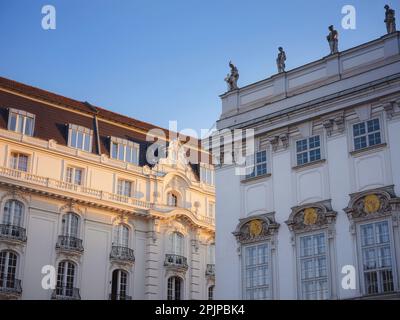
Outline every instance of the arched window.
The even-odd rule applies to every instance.
[[[74,289],[76,273],[76,267],[74,263],[70,261],[63,261],[59,263],[58,268],[57,282],[56,293],[58,296],[73,297],[74,295]]]
[[[78,238],[78,236],[79,216],[76,214],[71,212],[66,214],[65,214],[62,219],[62,235],[65,236],[71,237]]]
[[[23,216],[24,206],[20,201],[14,200],[8,200],[5,204],[4,209],[3,220],[3,224],[7,225],[18,226],[18,227],[22,226]]]
[[[112,284],[110,300],[127,300],[128,298],[127,294],[128,292],[128,274],[126,271],[119,269],[113,271],[112,276]]]
[[[15,289],[17,285],[16,274],[18,257],[14,252],[8,251],[1,251],[0,254],[0,288],[9,289]]]
[[[215,286],[213,285],[209,287],[208,290],[208,300],[214,300],[214,290]]]
[[[170,300],[182,300],[182,291],[183,287],[182,282],[183,282],[181,278],[176,276],[175,276],[168,278],[168,286],[167,299]]]
[[[178,205],[178,196],[175,194],[171,192],[169,193],[168,194],[168,205],[170,206],[177,207]]]
[[[175,232],[174,232],[170,234],[170,240],[169,238],[170,244],[170,250],[171,254],[180,255],[180,256],[184,256],[184,237],[181,233]]]
[[[129,246],[129,229],[126,225],[122,224],[121,224],[114,226],[113,245],[114,246],[118,246],[128,248]]]

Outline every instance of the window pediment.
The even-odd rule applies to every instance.
[[[274,213],[270,213],[261,215],[249,217],[244,219],[240,219],[240,221],[236,229],[233,233],[239,243],[244,244],[248,243],[252,243],[261,241],[266,240],[275,234],[279,228],[279,224],[275,220]]]
[[[331,204],[331,200],[324,201],[293,207],[289,219],[285,222],[288,226],[291,231],[296,232],[307,232],[317,230],[326,227],[333,224],[336,220],[337,212],[333,211]]]
[[[371,219],[379,217],[391,215],[392,211],[399,210],[400,208],[400,198],[396,197],[394,190],[394,186],[386,186],[388,187],[379,188],[356,193],[350,195],[350,201],[348,207],[343,210],[347,213],[349,219],[353,221],[358,220],[364,220]]]

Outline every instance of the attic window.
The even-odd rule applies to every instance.
[[[24,111],[10,108],[9,111],[8,126],[8,130],[9,130],[21,133],[25,135],[32,136],[33,136],[34,129],[35,115]]]
[[[111,152],[110,153],[111,158],[130,163],[137,165],[139,164],[139,152],[140,148],[139,144],[121,138],[111,137],[110,142],[111,143],[110,148]]]

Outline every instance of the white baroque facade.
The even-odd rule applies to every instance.
[[[223,299],[341,299],[364,298],[399,298],[400,292],[400,33],[396,32],[378,39],[280,74],[222,95],[222,113],[217,125],[217,130],[255,129],[255,153],[247,159],[248,172],[246,176],[235,174],[239,164],[224,163],[216,168],[217,209],[216,298]]]
[[[145,124],[102,110],[93,113],[81,103],[2,78],[0,86],[0,299],[205,299],[212,298],[214,285],[214,192],[212,167],[206,164],[198,165],[198,175],[191,165],[185,162],[181,144],[174,140],[169,144],[168,155],[153,166],[147,165],[143,156],[147,147],[138,133]],[[53,274],[55,282],[52,289],[50,278]]]

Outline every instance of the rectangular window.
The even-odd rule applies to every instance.
[[[372,146],[377,145],[382,143],[380,123],[378,118],[367,121],[355,124],[353,126],[354,150],[358,150]]]
[[[301,165],[309,163],[316,161],[321,160],[321,149],[320,136],[318,135],[319,136],[314,136],[309,138],[296,141],[296,157],[297,165]]]
[[[247,157],[246,162],[246,178],[251,178],[259,176],[262,176],[267,174],[267,152],[268,151],[264,150],[263,151],[259,151],[254,154],[256,155],[251,155]]]
[[[84,151],[91,152],[92,150],[92,143],[93,131],[87,128],[80,126],[72,124],[70,124],[69,127],[69,140],[68,145],[71,147],[79,149]]]
[[[11,153],[10,162],[10,166],[12,169],[27,172],[28,170],[28,156],[20,153]]]
[[[212,218],[216,217],[215,216],[215,204],[213,202],[209,202],[208,205],[208,216]]]
[[[139,154],[140,148],[139,144],[124,139],[113,137],[111,137],[111,158],[130,163],[137,165],[139,164]]]
[[[270,266],[269,243],[264,243],[258,245],[248,246],[244,248],[244,268],[243,272],[244,278],[244,299],[249,300],[263,300],[271,298],[270,275]]]
[[[69,183],[77,185],[82,185],[83,175],[83,169],[72,167],[67,167],[66,176],[66,182]]]
[[[372,223],[360,226],[360,237],[363,274],[364,288],[366,295],[393,292],[394,290],[393,268],[392,257],[392,251],[388,220],[380,222]]]
[[[204,167],[200,167],[200,178],[202,182],[207,184],[210,185],[215,185],[215,173],[212,169]]]
[[[119,179],[121,180],[118,180],[117,190],[117,194],[129,197],[133,196],[132,195],[132,183],[131,181],[123,180]]]
[[[301,284],[301,288],[302,298],[306,300],[317,300],[328,299],[328,282],[327,259],[327,249],[325,236],[324,232],[319,234],[299,237],[300,242],[299,259],[300,274],[299,276]]]
[[[35,117],[34,115],[27,112],[21,110],[11,109],[10,108],[9,114],[8,125],[8,129],[17,132],[24,134],[24,135],[33,136],[34,126]]]

